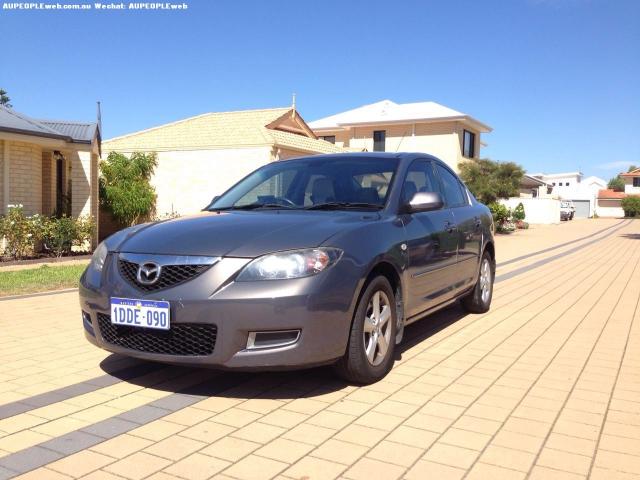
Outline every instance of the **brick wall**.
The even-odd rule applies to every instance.
[[[10,177],[10,193],[9,204],[23,204],[26,215],[30,215],[42,212],[42,151],[39,146],[22,142],[15,142],[11,141],[9,145]]]

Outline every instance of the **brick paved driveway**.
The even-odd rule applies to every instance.
[[[273,374],[243,374],[196,370],[143,363],[102,352],[84,341],[76,293],[67,293],[0,301],[0,478],[61,479],[273,479],[444,479],[559,478],[640,479],[640,221],[583,220],[498,238],[498,268],[493,307],[486,315],[467,315],[455,306],[410,327],[391,375],[375,385],[359,388],[336,381],[329,369]]]

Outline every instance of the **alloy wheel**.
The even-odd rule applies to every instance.
[[[488,259],[485,258],[482,263],[480,271],[480,284],[481,298],[483,303],[487,303],[489,299],[491,294],[492,282],[492,276],[491,267]]]
[[[363,339],[366,356],[369,363],[374,366],[381,364],[385,358],[391,341],[391,334],[392,330],[391,325],[391,305],[388,297],[384,291],[378,289],[371,297],[368,304],[364,321],[363,334]]]

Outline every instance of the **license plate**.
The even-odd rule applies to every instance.
[[[111,323],[115,325],[120,325],[133,327],[169,330],[170,326],[170,305],[168,301],[143,300],[111,297]]]

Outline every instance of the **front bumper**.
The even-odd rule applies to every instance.
[[[347,344],[356,293],[360,286],[359,276],[344,258],[327,271],[315,276],[301,279],[246,282],[233,282],[233,277],[250,260],[225,258],[196,278],[173,288],[147,293],[136,288],[119,275],[116,254],[110,254],[105,264],[100,288],[92,287],[83,275],[80,286],[80,301],[86,338],[95,345],[111,352],[153,361],[184,365],[242,369],[270,369],[306,367],[332,362],[343,355]],[[163,300],[170,302],[170,320],[172,327],[179,324],[200,324],[213,325],[217,328],[214,351],[206,355],[189,355],[154,353],[126,348],[106,340],[98,319],[99,314],[108,316],[110,312],[110,300],[111,296],[125,298]],[[296,342],[286,346],[249,350],[246,345],[251,331],[299,330],[300,334]],[[145,329],[139,329],[154,337],[163,333]]]

